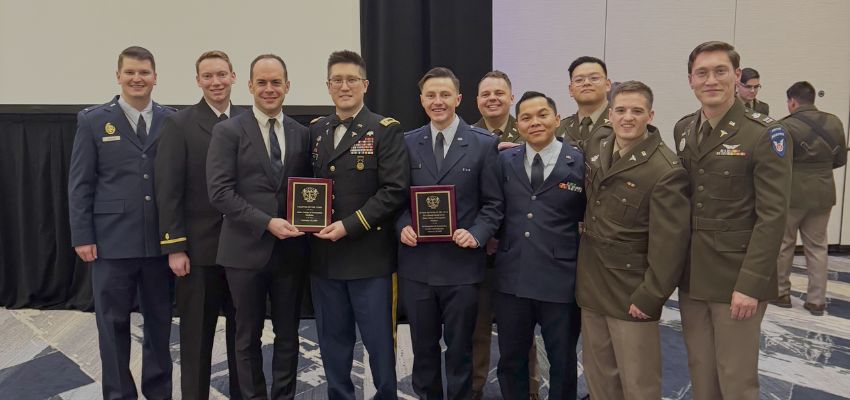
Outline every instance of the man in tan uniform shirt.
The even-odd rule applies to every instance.
[[[790,294],[791,283],[789,279],[798,230],[802,237],[809,279],[806,301],[804,307],[814,315],[822,315],[826,307],[827,265],[827,228],[831,209],[837,200],[832,169],[846,165],[847,158],[843,124],[836,116],[818,110],[814,105],[815,89],[809,82],[796,82],[787,91],[788,110],[791,114],[782,120],[793,140],[794,146],[791,198],[788,219],[778,261],[779,285],[779,297],[773,304],[782,307],[791,307]]]
[[[777,280],[775,263],[785,225],[791,182],[792,143],[783,126],[767,116],[746,110],[742,102],[735,97],[734,86],[740,75],[740,56],[729,43],[713,41],[701,44],[691,52],[688,63],[689,83],[701,105],[700,110],[683,118],[676,124],[674,135],[677,151],[690,175],[692,192],[692,231],[689,261],[682,279],[679,296],[684,336],[688,354],[694,400],[759,399],[758,365],[760,326],[768,301],[777,297]]]
[[[477,105],[482,117],[473,125],[489,131],[499,138],[499,151],[525,143],[516,127],[516,120],[509,112],[514,100],[510,79],[504,72],[496,70],[486,73],[479,83],[477,98]],[[492,295],[494,256],[498,243],[497,239],[490,239],[487,246],[488,258],[485,279],[479,287],[478,311],[473,340],[473,400],[481,399],[490,369],[490,355],[493,315],[491,299]],[[537,399],[541,380],[538,365],[536,341],[532,341],[532,345],[529,354],[529,399]]]
[[[576,290],[578,303],[582,310],[583,367],[591,398],[612,399],[656,400],[661,398],[661,357],[659,320],[664,303],[678,284],[686,261],[690,223],[689,177],[675,153],[664,144],[657,128],[649,124],[653,118],[651,89],[641,82],[627,81],[618,86],[613,93],[609,117],[612,126],[602,126],[585,145],[587,167],[585,185],[588,201],[579,254]]]
[[[608,123],[608,106],[607,95],[611,88],[611,83],[607,76],[607,67],[604,61],[594,57],[582,56],[573,61],[568,69],[570,77],[569,89],[570,95],[576,102],[578,106],[578,111],[562,120],[556,132],[556,137],[563,137],[571,143],[581,148],[584,142],[590,138],[598,127]]]

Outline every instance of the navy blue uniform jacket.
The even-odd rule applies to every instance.
[[[411,186],[438,185],[454,185],[455,189],[458,228],[466,229],[478,240],[480,247],[475,249],[461,248],[453,242],[418,243],[415,248],[399,244],[399,275],[404,278],[432,285],[456,285],[477,283],[483,281],[486,256],[484,249],[487,241],[497,230],[502,218],[501,206],[502,200],[498,170],[494,167],[498,161],[497,138],[485,130],[470,126],[461,120],[439,172],[436,168],[430,124],[404,134],[410,160]],[[410,204],[397,221],[397,234],[404,227],[411,224]]]
[[[575,284],[577,251],[579,243],[578,223],[584,218],[586,200],[584,190],[585,168],[583,154],[573,146],[564,143],[553,170],[539,189],[533,192],[524,165],[527,146],[521,146],[501,152],[499,160],[501,167],[505,214],[495,268],[496,275],[495,289],[503,293],[545,302],[570,303],[575,301]]]
[[[153,102],[153,117],[145,144],[141,143],[118,102],[116,95],[111,102],[82,110],[78,115],[78,127],[74,142],[69,171],[69,213],[73,246],[96,244],[98,258],[115,259],[160,256],[158,220],[154,191],[154,165],[160,128],[165,117],[173,113],[173,109]]]

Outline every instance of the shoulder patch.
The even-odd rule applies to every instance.
[[[319,116],[310,121],[310,125],[311,125],[325,118],[324,116]]]
[[[380,124],[386,127],[388,127],[395,124],[400,124],[398,121],[393,118],[389,117],[386,117],[380,121]]]
[[[785,155],[786,133],[784,129],[781,125],[776,125],[768,130],[768,134],[770,138],[772,150],[777,156],[782,157]]]

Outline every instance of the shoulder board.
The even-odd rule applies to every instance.
[[[688,118],[695,116],[698,113],[694,112],[689,114],[688,114],[684,116],[677,121],[677,123],[682,121]]]
[[[764,126],[767,126],[777,121],[768,115],[756,112],[745,112],[745,115],[750,119]]]
[[[309,124],[311,125],[325,118],[324,116],[321,116],[317,117],[312,120],[311,120]]]
[[[94,105],[87,107],[80,111],[84,114],[87,114],[93,111],[107,107],[114,103],[111,102],[109,103]],[[115,104],[117,107],[117,101]]]
[[[398,121],[393,118],[389,117],[386,117],[380,121],[380,124],[386,127],[388,127],[395,124],[400,124]]]
[[[659,147],[658,152],[667,160],[670,165],[675,166],[681,166],[679,157],[663,142],[659,142]]]

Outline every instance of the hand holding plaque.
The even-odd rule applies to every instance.
[[[286,216],[287,221],[301,231],[308,232],[318,232],[331,223],[332,199],[332,179],[314,178],[290,177],[288,181]]]
[[[417,242],[452,242],[453,234],[457,227],[457,221],[454,185],[436,185],[434,186],[414,186],[410,187],[411,197],[411,217],[412,227],[417,236]]]

